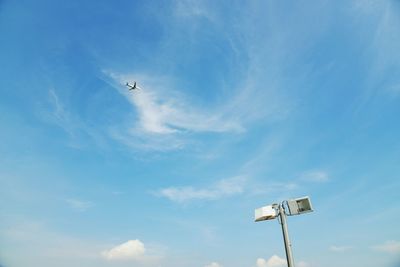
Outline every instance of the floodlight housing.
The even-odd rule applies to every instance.
[[[255,220],[256,222],[260,221],[269,220],[275,219],[279,214],[279,212],[277,208],[277,204],[272,204],[274,205],[270,205],[259,208],[255,210]]]
[[[255,222],[274,219],[279,215],[280,222],[282,229],[286,255],[287,263],[287,267],[294,267],[294,261],[292,253],[291,244],[289,237],[288,231],[287,220],[287,215],[299,215],[305,213],[312,212],[313,210],[311,202],[309,196],[283,201],[278,204],[274,204],[262,207],[255,210]]]
[[[289,214],[287,215],[299,215],[305,213],[312,212],[313,210],[311,202],[309,197],[307,196],[299,198],[290,200],[287,201],[288,210]]]

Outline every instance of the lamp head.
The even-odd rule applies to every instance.
[[[278,205],[276,204],[272,204],[274,205],[270,205],[259,208],[255,210],[255,220],[256,222],[260,221],[269,220],[275,219],[279,214],[279,212],[277,207]]]
[[[313,210],[311,202],[309,197],[307,196],[305,197],[304,197],[293,199],[287,201],[289,215],[297,215],[305,213],[312,212]]]

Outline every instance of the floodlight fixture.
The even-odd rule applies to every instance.
[[[255,210],[255,220],[256,222],[266,220],[270,220],[274,219],[279,215],[278,206],[277,204],[272,204],[274,205],[270,205],[259,208]]]
[[[299,215],[305,213],[311,212],[313,211],[311,202],[309,197],[307,196],[305,197],[303,197],[295,199],[287,200],[288,212],[289,214],[287,215]]]
[[[287,223],[286,219],[287,215],[298,215],[314,211],[313,210],[312,206],[309,196],[283,201],[279,204],[275,204],[269,205],[259,208],[255,210],[255,221],[258,222],[258,221],[271,220],[277,218],[279,215],[280,222],[282,229],[285,247],[286,256],[287,260],[288,267],[294,267],[294,262],[291,247],[292,246],[289,237]],[[285,206],[288,208],[286,212]]]

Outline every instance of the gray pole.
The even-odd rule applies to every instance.
[[[281,223],[284,241],[285,247],[286,255],[288,266],[289,267],[294,267],[294,262],[291,247],[291,243],[289,237],[285,211],[283,207],[283,201],[280,205],[279,203],[279,212]]]

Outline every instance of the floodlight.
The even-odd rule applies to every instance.
[[[291,243],[289,237],[287,223],[286,219],[287,215],[299,215],[305,213],[312,212],[313,210],[310,199],[307,195],[306,197],[299,198],[283,201],[279,204],[274,204],[262,207],[255,210],[255,222],[274,219],[279,216],[279,221],[281,225],[284,240],[286,255],[287,262],[289,267],[294,267],[294,261],[291,248]]]
[[[309,197],[308,196],[304,197],[290,200],[287,201],[289,215],[297,215],[305,213],[312,212],[313,211],[311,202]]]
[[[279,214],[279,213],[276,207],[277,206],[275,203],[274,205],[270,205],[259,208],[255,210],[255,220],[256,222],[260,221],[267,220],[275,219]]]

